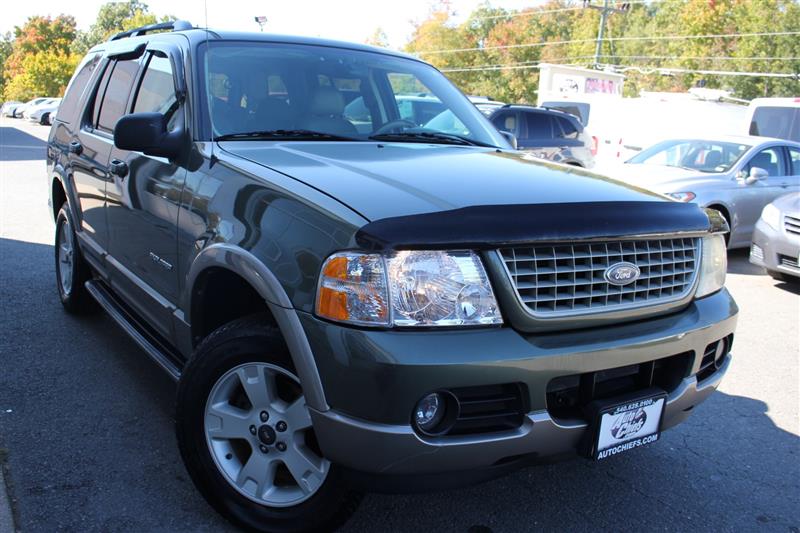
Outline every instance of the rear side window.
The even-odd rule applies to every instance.
[[[786,107],[763,106],[757,108],[754,112],[750,127],[750,134],[796,141],[800,142],[800,109],[794,109]]]
[[[68,85],[66,92],[57,112],[57,119],[68,123],[74,121],[78,114],[77,107],[91,77],[100,61],[101,55],[98,53],[86,56],[76,70],[76,71]]]
[[[119,118],[126,113],[126,107],[128,99],[139,64],[136,60],[116,61],[112,71],[101,102],[97,122],[97,129],[108,133],[112,133],[115,125]]]
[[[175,92],[173,74],[171,63],[168,58],[155,55],[151,55],[140,85],[133,108],[133,113],[146,112],[157,112],[163,114],[170,112],[177,99]]]
[[[555,120],[558,127],[556,130],[556,135],[561,138],[568,139],[577,139],[579,131],[575,124],[571,121],[565,118],[560,117],[556,117]]]
[[[506,112],[497,113],[491,120],[494,125],[498,130],[510,133],[516,135],[517,124],[516,123],[516,117],[515,113],[506,111]]]
[[[552,119],[550,115],[542,113],[525,113],[527,128],[528,132],[527,139],[537,139],[550,140],[554,138],[553,132]]]

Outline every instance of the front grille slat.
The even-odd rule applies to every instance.
[[[786,215],[784,217],[784,223],[786,231],[793,234],[800,235],[800,218],[793,217]]]
[[[700,238],[671,238],[639,240],[618,240],[602,242],[519,246],[499,250],[519,299],[534,317],[563,316],[662,304],[681,299],[688,295],[694,284],[698,269]],[[608,267],[621,262],[632,263],[640,269],[640,277],[630,285],[618,286],[608,283],[604,276]]]

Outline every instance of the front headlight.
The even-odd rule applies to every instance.
[[[666,193],[666,195],[672,198],[681,202],[690,202],[696,198],[695,193],[687,191],[687,192]]]
[[[390,326],[461,326],[501,324],[502,320],[493,291],[480,258],[471,251],[401,251],[386,255],[346,252],[334,254],[324,262],[320,279],[316,308],[318,316],[342,322],[361,325]]]
[[[703,238],[702,243],[702,254],[699,275],[699,280],[697,290],[695,296],[699,298],[715,293],[723,287],[725,281],[727,266],[727,250],[725,240],[723,234],[713,234]]]
[[[767,204],[763,209],[761,215],[761,219],[767,224],[774,229],[777,230],[780,228],[780,224],[781,214],[779,209],[775,205],[771,204]]]

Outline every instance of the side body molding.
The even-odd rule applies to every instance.
[[[251,253],[239,247],[225,243],[215,243],[203,249],[194,260],[186,278],[184,309],[187,313],[187,320],[191,325],[192,290],[198,277],[202,272],[211,267],[223,268],[232,271],[248,282],[264,299],[274,317],[283,335],[302,385],[308,405],[316,410],[325,411],[329,410],[316,364],[308,341],[297,314],[281,284],[271,271]]]

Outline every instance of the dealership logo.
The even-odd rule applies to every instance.
[[[634,282],[639,278],[641,273],[639,268],[634,264],[627,262],[621,262],[612,265],[605,271],[604,276],[607,281],[613,285],[620,286],[624,286]]]
[[[618,440],[623,440],[629,437],[634,436],[643,428],[647,419],[646,411],[641,408],[620,414],[612,426],[610,430],[613,437]]]

